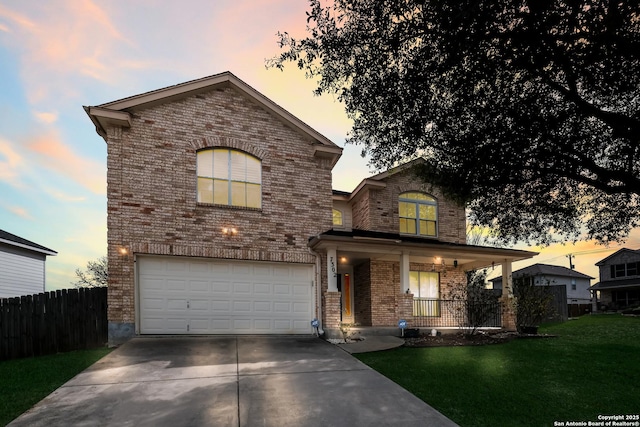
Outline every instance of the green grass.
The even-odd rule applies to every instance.
[[[4,426],[38,402],[67,381],[86,368],[110,352],[111,350],[105,347],[91,350],[83,350],[45,356],[4,361],[0,361],[0,425]]]
[[[542,326],[539,333],[554,334],[557,338],[535,339],[519,339],[508,343],[483,346],[414,348],[401,348],[382,352],[358,354],[359,359],[399,384],[462,426],[553,426],[555,421],[598,421],[598,415],[640,414],[640,318],[615,315],[593,315],[559,324]]]

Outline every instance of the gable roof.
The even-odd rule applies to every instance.
[[[384,189],[387,185],[387,183],[383,181],[390,176],[407,170],[419,163],[426,161],[420,157],[391,168],[385,171],[369,177],[362,180],[352,192],[347,192],[334,190],[334,199],[347,200],[347,201],[353,199],[361,191],[366,188],[373,189]]]
[[[532,265],[512,272],[512,276],[516,277],[523,276],[552,276],[567,277],[587,279],[595,279],[592,277],[571,269],[561,266],[538,263]],[[502,280],[502,276],[500,276],[489,280],[492,282]]]
[[[111,126],[131,127],[131,112],[140,109],[162,104],[219,88],[232,87],[243,95],[273,114],[289,126],[313,140],[314,148],[317,156],[328,158],[332,160],[332,167],[342,155],[342,149],[327,138],[262,94],[227,70],[226,72],[174,85],[94,106],[83,106],[96,128],[96,132],[106,140],[106,129]]]
[[[53,256],[57,255],[57,252],[40,245],[18,236],[7,232],[3,230],[0,230],[0,243],[2,243],[21,248]]]
[[[630,252],[637,255],[640,254],[640,250],[635,250],[626,248],[622,248],[617,251],[594,264],[597,266],[605,265],[610,259],[615,257],[624,252]]]

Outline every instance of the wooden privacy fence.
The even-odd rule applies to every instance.
[[[107,342],[107,287],[93,288],[67,289],[13,298],[0,299],[0,360],[43,355],[102,346]]]

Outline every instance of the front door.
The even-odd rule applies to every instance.
[[[340,274],[340,281],[342,304],[342,322],[347,323],[354,323],[354,312],[353,289],[353,278],[351,273],[346,273],[344,274]]]

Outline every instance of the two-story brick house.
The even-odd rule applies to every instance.
[[[599,268],[599,282],[593,285],[590,289],[594,294],[597,301],[598,309],[613,309],[615,310],[640,305],[640,250],[635,250],[623,248],[596,263]]]
[[[449,286],[464,279],[464,271],[478,266],[501,265],[508,278],[512,261],[532,257],[532,252],[465,245],[465,208],[448,202],[439,192],[413,180],[409,164],[364,180],[352,193],[332,191],[331,171],[343,150],[232,74],[227,72],[84,109],[107,144],[109,296],[108,310],[110,341],[117,342],[137,334],[306,334],[312,332],[311,319],[318,318],[321,330],[336,331],[341,322],[353,321],[365,326],[394,326],[401,317],[412,321],[414,298],[439,299]]]

